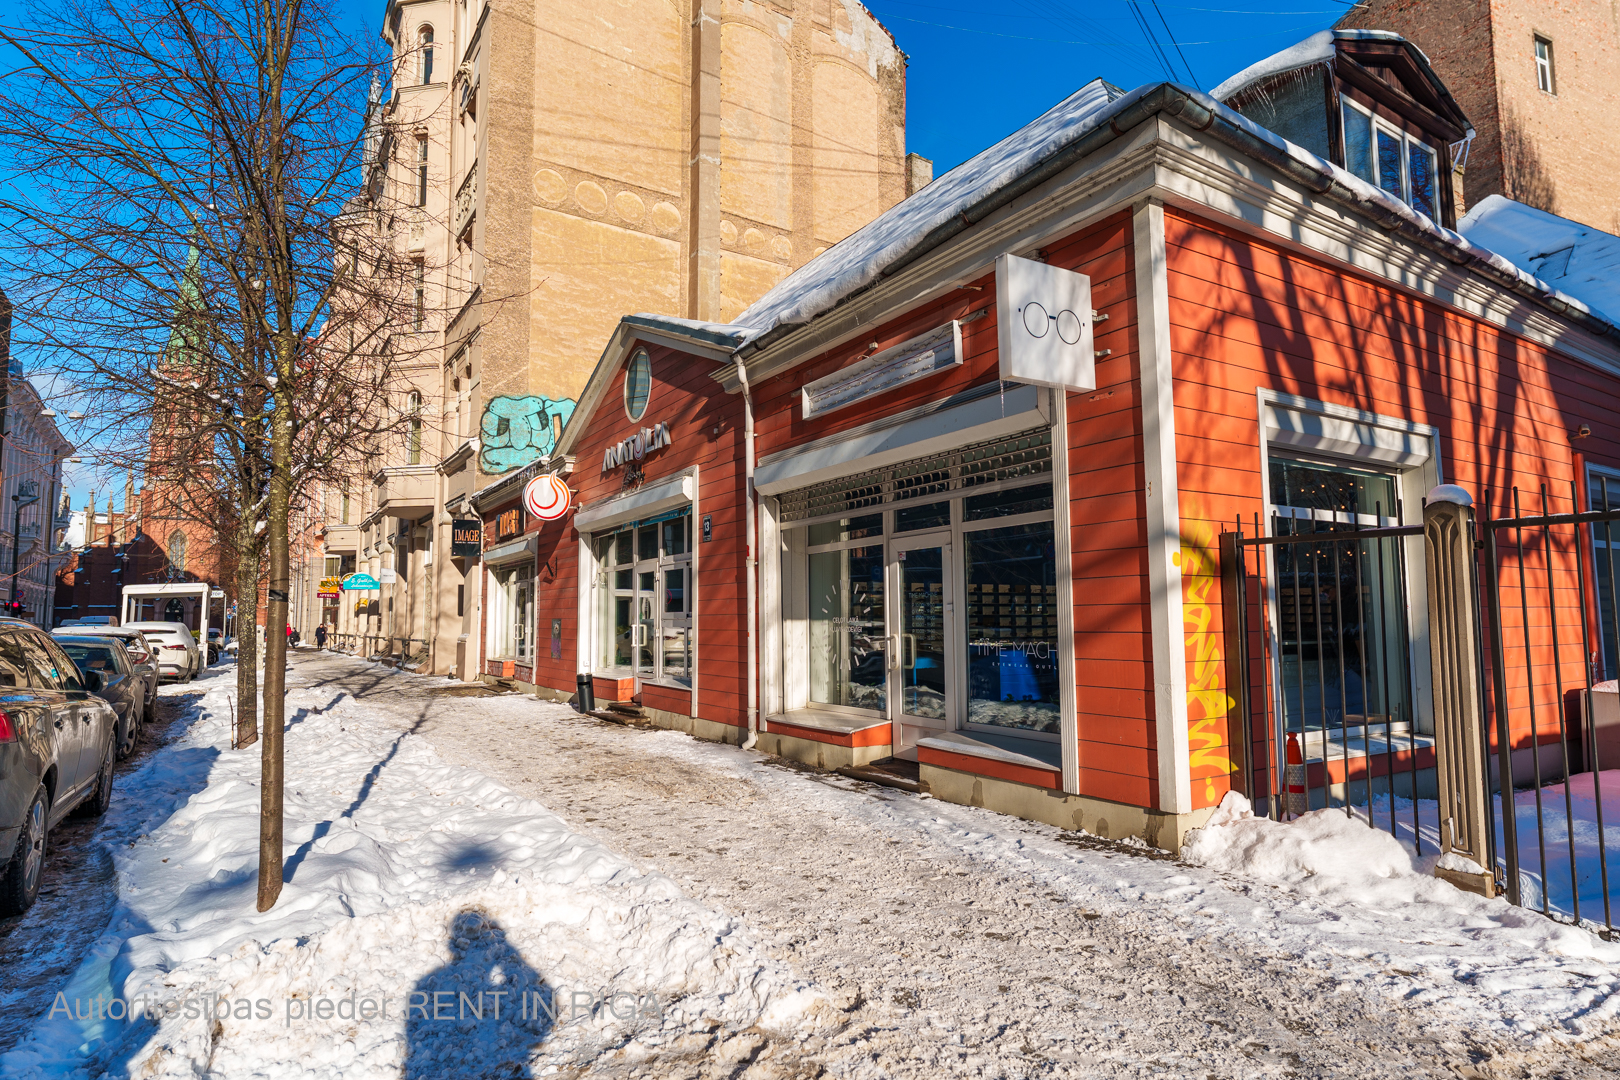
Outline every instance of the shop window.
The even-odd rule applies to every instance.
[[[821,537],[830,538],[829,534],[861,536],[854,540],[832,540],[830,545],[808,552],[808,629],[809,701],[814,704],[842,706],[884,712],[887,707],[887,642],[884,605],[885,545],[869,543],[869,536],[881,533],[881,515],[875,529],[859,520],[822,523]],[[811,540],[818,539],[813,526]]]
[[[1050,520],[968,533],[965,538],[966,638],[969,656],[969,688],[967,715],[968,723],[1057,735],[1060,727],[1060,684],[1058,662],[1058,617],[1054,526]]]
[[[1363,717],[1368,725],[1411,721],[1409,654],[1403,565],[1399,545],[1342,537],[1358,528],[1390,527],[1400,523],[1399,488],[1395,474],[1334,463],[1272,456],[1269,462],[1272,532],[1278,536],[1321,535],[1322,542],[1276,544],[1273,555],[1281,692],[1288,730],[1303,732],[1338,729]]]
[[[533,662],[533,570],[531,564],[523,563],[515,566],[497,568],[491,571],[492,580],[490,624],[493,635],[492,658],[527,664]]]
[[[595,536],[593,543],[598,569],[596,666],[599,671],[633,672],[638,678],[657,683],[691,686],[695,649],[691,634],[692,588],[692,523],[690,510],[682,510],[651,521],[633,523],[612,534]]]
[[[1019,748],[1057,740],[1062,722],[1057,561],[1049,443],[1034,433],[819,486],[781,496],[778,503],[789,516],[830,504],[877,505],[862,513],[787,524],[784,536],[783,611],[785,674],[783,709],[854,708],[894,718],[903,732],[965,728],[992,742],[1016,735]]]

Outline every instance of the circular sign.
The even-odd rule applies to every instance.
[[[529,482],[524,491],[524,504],[529,513],[542,520],[555,520],[565,516],[571,504],[571,493],[565,482],[553,475],[548,474],[540,476]]]

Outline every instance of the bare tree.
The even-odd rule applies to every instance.
[[[384,63],[369,43],[346,34],[321,0],[59,0],[22,28],[0,28],[0,38],[24,59],[0,87],[0,135],[12,157],[11,176],[0,176],[0,215],[9,229],[0,258],[16,306],[17,344],[94,405],[89,444],[159,480],[186,514],[221,527],[230,537],[242,641],[237,687],[245,716],[237,741],[250,740],[256,688],[252,634],[262,563],[266,586],[259,909],[273,906],[282,885],[283,728],[289,586],[289,520],[307,491],[345,475],[404,421],[393,402],[413,300],[385,203],[372,196],[364,229],[345,222],[344,204],[377,146],[374,94],[364,92]]]

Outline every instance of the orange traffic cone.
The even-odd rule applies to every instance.
[[[1303,815],[1308,809],[1307,787],[1307,774],[1302,752],[1297,736],[1294,732],[1289,731],[1286,740],[1284,780],[1286,793],[1285,808],[1289,818],[1296,818]]]

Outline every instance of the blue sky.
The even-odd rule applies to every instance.
[[[867,6],[891,30],[908,58],[908,150],[933,159],[937,176],[1029,121],[1091,78],[1101,77],[1126,88],[1171,77],[1207,90],[1240,69],[1332,24],[1349,6],[1339,0],[1205,0],[1205,6],[1118,0],[867,0]],[[376,31],[385,7],[383,0],[338,0],[339,15],[353,27]],[[88,461],[75,469],[69,486],[75,508],[83,508],[88,488],[114,489],[122,501],[123,478],[94,478]],[[10,22],[21,7],[17,0],[0,0],[0,18]],[[1153,29],[1160,47],[1150,46],[1136,13]],[[58,408],[66,436],[74,438],[64,407]]]

